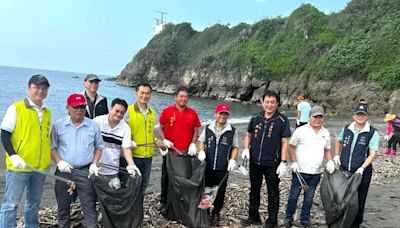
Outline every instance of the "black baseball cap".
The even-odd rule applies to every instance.
[[[35,75],[33,75],[29,80],[28,85],[32,84],[36,85],[40,85],[43,84],[47,86],[47,87],[51,87],[50,86],[48,79],[43,75],[39,74]]]

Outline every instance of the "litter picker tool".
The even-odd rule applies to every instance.
[[[309,190],[310,187],[309,187],[304,179],[298,171],[295,172],[295,173],[301,185],[301,187],[305,192]]]

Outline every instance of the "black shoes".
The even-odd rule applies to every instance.
[[[260,219],[246,218],[248,219],[245,219],[241,220],[241,224],[244,226],[257,225],[261,225],[262,223]]]
[[[263,228],[276,228],[277,226],[277,224],[274,224],[267,220],[264,225]]]
[[[210,221],[210,225],[213,227],[219,227],[220,223],[219,225],[220,219],[219,215],[212,215]]]

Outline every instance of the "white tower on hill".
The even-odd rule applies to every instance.
[[[167,12],[157,11],[155,12],[160,13],[160,19],[155,18],[156,22],[154,29],[154,35],[156,35],[160,33],[164,28],[165,24],[166,24],[164,19],[164,15],[168,14]]]

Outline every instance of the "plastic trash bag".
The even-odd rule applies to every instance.
[[[358,211],[358,194],[357,189],[360,184],[362,179],[362,175],[355,173],[354,174],[346,171],[339,170],[335,170],[335,173],[330,174],[325,170],[320,189],[323,206],[325,211],[326,223],[328,227],[333,228],[343,228],[350,227],[356,216]]]
[[[134,228],[142,226],[143,218],[143,209],[142,200],[139,195],[139,191],[142,177],[140,175],[130,176],[129,174],[120,172],[119,175],[121,182],[120,181],[121,188],[117,189],[109,186],[110,179],[103,176],[96,176],[92,175],[92,178],[99,202],[102,215],[102,220],[104,227],[109,228]]]
[[[167,153],[166,162],[169,182],[168,185],[166,212],[166,217],[172,220],[180,221],[185,225],[189,227],[209,227],[208,220],[208,216],[206,210],[202,210],[198,208],[204,188],[204,174],[206,166],[206,162],[201,162],[195,157],[178,155],[177,153]]]

